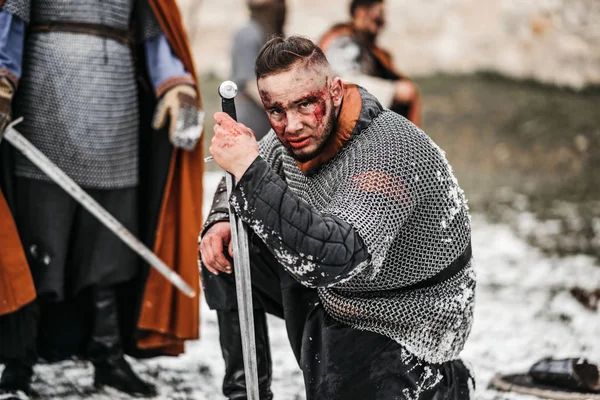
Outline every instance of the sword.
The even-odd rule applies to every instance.
[[[72,197],[133,250],[154,268],[186,296],[193,298],[196,294],[194,290],[175,272],[171,269],[114,217],[98,203],[39,150],[13,127],[22,121],[22,117],[8,125],[3,133],[3,137],[68,193]]]
[[[229,214],[234,254],[235,276],[237,301],[240,324],[240,331],[242,335],[242,346],[245,376],[246,380],[246,389],[248,400],[259,400],[257,364],[254,323],[249,252],[247,227],[235,213],[231,205],[229,205]],[[222,110],[232,118],[237,121],[234,98],[239,90],[233,81],[224,81],[219,87],[218,91],[222,99]],[[236,183],[233,174],[226,173],[226,182],[228,199]]]

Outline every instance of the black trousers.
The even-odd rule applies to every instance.
[[[380,334],[358,330],[336,321],[325,312],[315,289],[304,287],[282,268],[260,240],[253,236],[251,240],[251,267],[254,307],[284,318],[290,344],[304,376],[307,400],[337,400],[358,399],[362,400],[429,399],[436,400],[469,399],[469,384],[472,379],[468,370],[460,360],[437,364],[429,364],[411,355],[396,342]],[[221,311],[237,310],[234,276],[225,274],[213,275],[203,267],[202,273],[206,300],[210,308]]]
[[[16,199],[16,223],[29,263],[38,296],[50,301],[59,302],[80,292],[83,288],[96,285],[107,286],[129,281],[138,273],[140,264],[136,254],[61,188],[55,184],[38,180],[15,177]],[[124,188],[111,190],[85,189],[91,196],[136,236],[138,232],[137,195],[137,188]]]
[[[40,355],[50,360],[61,359],[64,355],[86,353],[88,331],[100,323],[94,320],[96,302],[92,298],[90,303],[90,289],[104,288],[109,289],[121,283],[129,281],[139,272],[140,264],[137,255],[58,186],[49,182],[15,177],[16,222],[34,281],[38,297],[36,301],[8,315],[0,316],[0,362],[6,363],[16,361],[32,366]],[[134,234],[138,234],[137,187],[113,190],[86,189],[86,191]]]

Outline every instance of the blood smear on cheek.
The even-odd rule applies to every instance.
[[[317,126],[322,126],[324,122],[324,116],[326,109],[326,102],[324,98],[321,98],[315,107],[315,109],[313,113],[315,119],[316,125]]]
[[[318,127],[324,124],[323,118],[325,114],[327,106],[326,101],[326,89],[321,89],[323,90],[314,91],[305,96],[305,99],[314,101],[316,103],[312,115],[314,119],[314,126]]]
[[[273,119],[269,118],[271,126],[278,136],[282,137],[285,131],[286,124],[285,119],[281,121],[274,121]]]

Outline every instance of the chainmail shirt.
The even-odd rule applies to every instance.
[[[428,362],[437,363],[455,359],[463,347],[471,328],[474,302],[475,276],[470,253],[462,268],[447,279],[433,285],[418,288],[417,284],[437,275],[464,254],[470,243],[471,227],[466,200],[441,149],[422,131],[403,117],[382,107],[370,94],[360,88],[362,108],[359,120],[350,139],[334,158],[309,173],[302,173],[294,160],[272,131],[259,143],[261,156],[271,168],[275,179],[282,179],[290,190],[322,218],[336,218],[349,224],[357,231],[367,248],[369,256],[350,272],[321,284],[325,272],[315,255],[295,253],[282,237],[287,235],[276,231],[258,216],[269,214],[254,207],[252,187],[242,185],[243,177],[230,200],[235,210],[265,242],[281,264],[301,282],[318,289],[319,296],[327,312],[336,319],[358,329],[373,331],[392,338],[416,356]],[[299,241],[310,241],[312,237],[299,237]]]
[[[16,128],[30,141],[79,184],[85,187],[109,189],[135,186],[138,182],[138,151],[139,119],[136,77],[134,62],[130,47],[116,40],[95,35],[64,32],[33,32],[27,35],[24,54],[23,72],[13,104],[13,118],[24,116],[24,121]],[[6,0],[2,8],[19,16],[31,25],[63,22],[97,24],[129,32],[135,7],[139,39],[144,40],[162,33],[146,0]],[[15,175],[49,181],[48,177],[21,154],[16,154]]]

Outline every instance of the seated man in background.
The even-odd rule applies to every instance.
[[[416,85],[409,79],[401,74],[394,66],[389,52],[377,46],[376,41],[385,24],[384,0],[352,0],[350,7],[351,22],[336,25],[323,35],[319,43],[327,57],[335,73],[344,79],[364,87],[371,93],[386,107],[402,115],[419,127],[421,122],[420,97]]]
[[[271,128],[260,100],[254,74],[254,63],[257,55],[270,36],[283,36],[283,28],[285,20],[286,10],[285,0],[247,0],[250,13],[250,21],[235,32],[231,54],[232,81],[236,83],[240,91],[236,98],[237,116],[239,122],[244,124],[253,130],[259,141]]]
[[[369,92],[355,85],[345,85],[335,76],[321,49],[308,39],[294,37],[270,39],[257,57],[255,70],[260,96],[273,129],[258,144],[252,131],[223,113],[215,113],[215,133],[210,150],[218,165],[234,175],[238,182],[229,199],[221,181],[205,226],[200,246],[207,304],[219,315],[220,341],[226,365],[225,395],[230,399],[246,399],[246,393],[234,277],[235,268],[228,257],[233,255],[227,203],[251,230],[250,254],[260,399],[272,399],[268,379],[270,371],[265,312],[284,318],[289,340],[304,377],[307,400],[469,399],[473,382],[468,370],[458,358],[470,332],[473,316],[475,277],[471,259],[471,227],[466,200],[441,150],[426,134],[404,118],[382,106]]]

